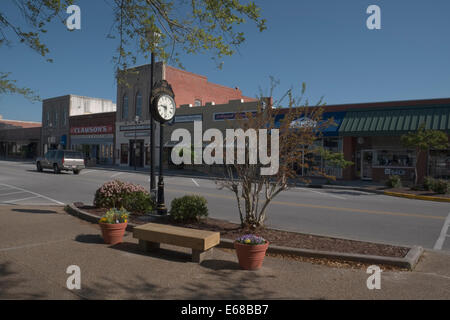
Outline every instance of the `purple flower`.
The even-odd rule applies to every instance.
[[[267,241],[262,237],[256,235],[250,234],[246,234],[236,239],[236,241],[243,244],[256,245],[265,244]]]

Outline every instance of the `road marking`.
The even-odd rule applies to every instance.
[[[110,177],[112,178],[116,177],[120,175],[127,174],[124,172],[121,172],[114,174]]]
[[[193,178],[191,179],[194,184],[198,187],[200,187],[200,186]]]
[[[3,201],[3,203],[13,203],[21,201],[23,201],[31,199],[39,198],[41,196],[32,196],[34,197],[30,197],[19,199],[10,200],[6,201]]]
[[[445,220],[445,217],[441,216],[437,216],[421,214],[404,213],[396,212],[381,211],[361,209],[347,208],[335,207],[319,205],[305,204],[296,203],[280,201],[271,201],[271,204],[281,205],[293,207],[313,208],[334,210],[335,211],[353,212],[364,213],[382,215],[386,215],[406,217],[410,217],[426,219]],[[209,196],[215,198],[229,199],[236,200],[235,196],[229,196],[202,192],[202,196]],[[178,189],[166,188],[165,190],[169,192],[196,194],[194,192]]]
[[[0,185],[11,188],[19,190],[30,193],[34,195],[38,196],[51,201],[60,205],[64,205],[65,204],[61,202],[51,198],[34,192],[21,188],[6,184],[0,183]]]
[[[319,192],[321,191],[314,190],[307,188],[295,188],[298,189],[303,190],[319,194],[325,195],[339,199],[344,200],[346,200],[346,198],[341,196],[339,196],[332,194],[324,192]]]
[[[58,240],[45,242],[29,244],[28,245],[16,246],[12,247],[0,248],[0,252],[16,250],[18,249],[31,248],[33,247],[45,245],[57,243],[72,240],[70,239],[64,239],[62,240]]]
[[[26,193],[23,191],[18,191],[14,192],[2,194],[0,194],[0,198],[1,196],[14,195],[12,194]]]
[[[82,170],[80,174],[83,175],[87,174],[88,173],[94,172],[96,170],[83,170],[83,172]]]
[[[443,245],[445,241],[445,238],[448,236],[447,231],[449,229],[450,225],[450,212],[443,225],[440,235],[435,244],[433,249],[436,250],[442,250]]]

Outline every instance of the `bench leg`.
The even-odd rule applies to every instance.
[[[160,247],[160,243],[156,243],[148,241],[143,240],[139,240],[139,246],[141,250],[141,251],[148,252],[154,251],[159,249]]]
[[[211,249],[204,251],[192,249],[192,262],[197,263],[202,263],[202,262],[212,251],[212,249]]]

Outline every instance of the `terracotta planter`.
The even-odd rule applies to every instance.
[[[234,247],[236,250],[240,267],[245,270],[256,270],[261,268],[267,249],[269,245],[269,242],[259,245],[253,245],[243,244],[238,242],[234,242]]]
[[[102,235],[105,243],[114,245],[115,244],[121,243],[123,242],[123,238],[127,224],[127,223],[110,224],[106,223],[99,223],[102,231]]]

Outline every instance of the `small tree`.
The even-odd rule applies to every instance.
[[[404,146],[408,148],[414,148],[416,152],[415,179],[415,184],[419,183],[418,182],[418,160],[422,154],[428,154],[430,149],[435,149],[440,150],[448,148],[448,137],[446,133],[442,131],[436,130],[430,130],[425,128],[425,124],[421,124],[416,132],[410,132],[406,134],[401,137],[401,141]]]
[[[321,138],[321,132],[332,123],[332,120],[325,121],[322,119],[323,109],[322,99],[313,107],[309,107],[307,100],[303,103],[303,97],[305,90],[305,85],[303,84],[300,98],[294,99],[290,89],[284,97],[289,99],[289,108],[280,108],[283,99],[273,105],[269,105],[264,107],[260,104],[257,108],[256,112],[247,114],[245,119],[238,121],[243,130],[254,129],[258,136],[258,142],[260,137],[260,129],[266,129],[270,131],[274,129],[279,129],[279,169],[274,175],[261,175],[260,170],[262,166],[258,164],[249,164],[248,157],[248,149],[246,149],[246,163],[227,165],[224,179],[216,181],[220,188],[228,189],[235,194],[242,227],[248,227],[252,228],[263,227],[266,219],[267,209],[271,201],[279,194],[289,188],[289,181],[298,177],[295,165],[308,168],[310,173],[328,177],[318,166],[311,166],[307,163],[301,163],[301,159],[309,155],[318,154],[319,150],[314,147],[314,142]],[[274,121],[284,113],[279,125]],[[299,177],[300,180],[309,181],[306,177]]]
[[[323,159],[326,163],[327,164],[333,167],[344,169],[354,164],[353,162],[346,160],[343,153],[335,152],[333,152],[322,147],[319,147],[319,152]],[[335,177],[331,177],[333,181]],[[330,179],[328,179],[328,182],[330,182]]]

